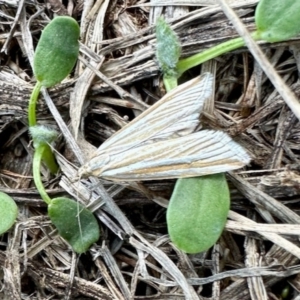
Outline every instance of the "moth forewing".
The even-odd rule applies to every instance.
[[[210,73],[206,73],[178,87],[166,95],[159,101],[111,137],[100,146],[92,159],[79,169],[79,176],[99,176],[106,179],[116,181],[151,180],[156,179],[192,177],[228,171],[242,167],[251,160],[245,150],[231,139],[226,133],[210,130],[205,130],[198,132],[193,132],[199,123],[199,117],[205,101],[211,95],[213,87],[213,77]]]
[[[148,143],[161,138],[167,139],[184,129],[189,132],[193,132],[199,123],[199,117],[205,101],[212,94],[213,82],[213,77],[211,73],[206,73],[179,86],[175,89],[168,93],[161,99],[116,133],[103,143],[95,152],[95,157],[103,154],[109,150],[108,154],[121,153],[131,148],[146,142]]]
[[[105,179],[113,181],[126,181],[149,180],[192,177],[228,171],[243,167],[245,164],[249,163],[250,159],[247,153],[240,145],[235,142],[224,132],[211,130],[203,130],[186,136],[164,141],[160,141],[149,144],[144,144],[128,150],[121,154],[111,155],[110,158],[103,167],[88,171],[92,171],[88,175],[100,176]],[[95,158],[90,161],[90,165],[98,164],[98,160]]]

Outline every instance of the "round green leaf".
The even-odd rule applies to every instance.
[[[48,208],[48,214],[52,222],[57,228],[59,233],[72,247],[75,252],[79,253],[83,253],[87,251],[93,243],[97,241],[100,236],[100,232],[98,223],[92,212],[87,209],[82,205],[70,199],[64,197],[60,197],[52,200]]]
[[[261,39],[269,42],[273,42],[286,40],[297,35],[300,31],[300,1],[294,0],[261,0],[258,4],[255,14],[255,20],[257,28],[256,35]]]
[[[8,230],[12,227],[17,217],[18,213],[18,208],[16,204],[12,198],[8,195],[6,193],[0,192],[0,234],[2,234]]]
[[[225,176],[223,173],[193,178],[181,179],[177,180],[167,211],[167,221],[168,229],[171,240],[178,248],[187,253],[197,253],[202,252],[210,248],[219,238],[225,226],[230,205],[230,196],[228,187]]]
[[[60,82],[70,73],[76,62],[79,52],[79,43],[78,41],[80,32],[78,23],[73,18],[65,16],[60,16],[53,19],[44,29],[35,51],[34,62],[34,73],[37,80],[45,87],[50,87]]]

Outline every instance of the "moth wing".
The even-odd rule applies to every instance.
[[[226,133],[220,131],[208,130],[204,130],[185,136],[165,141],[155,142],[151,144],[141,145],[133,149],[129,149],[120,155],[110,155],[108,160],[104,166],[100,161],[94,158],[86,165],[83,173],[87,175],[100,176],[103,178],[114,181],[150,180],[163,179],[193,177],[224,172],[240,168],[249,163],[250,158],[246,151],[238,144],[231,139]],[[98,169],[97,163],[102,165]]]
[[[162,139],[166,139],[176,137],[180,135],[184,135],[194,131],[199,122],[199,117],[205,100],[211,95],[213,87],[213,76],[209,72],[202,75],[179,86],[175,89],[168,93],[160,100],[132,121],[103,143],[96,151],[95,157],[103,154],[107,151],[111,154],[120,153],[128,149],[133,148],[146,142],[156,141]]]

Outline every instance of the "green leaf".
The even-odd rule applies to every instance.
[[[286,40],[297,35],[300,31],[300,1],[294,0],[261,0],[258,4],[255,14],[255,20],[257,28],[257,32],[255,34],[258,38],[270,42],[274,42]]]
[[[41,146],[42,145],[50,144],[56,140],[58,136],[58,132],[55,130],[51,128],[44,125],[35,125],[37,126],[32,126],[29,128],[29,132],[31,135],[33,139],[34,143],[34,147],[37,148]]]
[[[93,243],[97,241],[100,236],[100,232],[98,223],[92,212],[87,209],[82,205],[68,198],[63,197],[59,197],[52,200],[48,208],[48,214],[52,222],[57,228],[59,233],[72,247],[75,252],[79,253],[83,253],[87,251]]]
[[[79,43],[78,41],[80,33],[78,23],[73,18],[65,16],[60,16],[53,19],[44,29],[35,51],[34,62],[34,73],[37,80],[45,87],[50,87],[60,82],[70,73],[76,62],[79,52]]]
[[[228,187],[224,173],[209,175],[195,178],[179,179],[176,184],[167,211],[167,222],[169,234],[172,242],[180,249],[187,253],[197,253],[202,252],[210,248],[217,241],[221,234],[226,223],[228,213],[230,205],[230,196]]]
[[[176,68],[177,63],[181,54],[181,46],[178,38],[176,34],[166,22],[163,18],[158,18],[156,25],[156,36],[157,40],[156,49],[156,57],[164,75],[172,77],[176,77],[177,73]]]
[[[12,198],[8,195],[6,193],[0,192],[0,234],[2,234],[8,230],[12,227],[17,217],[18,213],[18,208],[16,204]]]

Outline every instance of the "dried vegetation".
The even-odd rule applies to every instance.
[[[205,126],[226,131],[240,142],[252,156],[251,166],[228,175],[232,197],[231,209],[226,229],[217,244],[207,252],[195,255],[186,255],[174,247],[168,238],[165,219],[165,208],[175,181],[137,183],[126,186],[113,185],[108,182],[93,181],[71,182],[75,174],[74,164],[88,154],[92,146],[86,142],[81,132],[76,142],[69,132],[70,112],[79,118],[72,121],[78,124],[83,116],[85,139],[96,147],[127,122],[125,115],[130,119],[153,103],[164,94],[159,69],[154,57],[155,41],[152,24],[162,12],[170,20],[183,45],[183,56],[188,56],[236,36],[236,31],[213,0],[185,1],[186,7],[179,1],[159,1],[66,1],[62,4],[55,0],[45,2],[2,0],[0,4],[0,90],[1,190],[8,193],[17,201],[20,213],[15,227],[1,237],[0,256],[1,299],[229,299],[233,300],[260,299],[279,299],[285,288],[290,287],[288,299],[300,299],[299,265],[300,199],[299,150],[300,132],[299,122],[267,79],[246,48],[223,56],[203,65],[203,69],[213,72],[216,78],[215,96],[206,106],[202,122]],[[55,12],[59,14],[71,14],[81,25],[81,53],[76,69],[65,82],[44,92],[39,101],[38,112],[39,123],[51,125],[62,133],[55,149],[64,175],[54,178],[45,171],[43,175],[50,196],[70,194],[76,199],[86,204],[90,203],[102,227],[101,240],[87,254],[76,257],[67,244],[57,235],[46,214],[46,208],[33,184],[31,166],[33,150],[27,131],[27,104],[34,82],[30,62],[42,29]],[[299,98],[299,40],[295,39],[287,42],[261,46],[278,72]],[[238,14],[249,29],[254,28],[253,15],[256,1],[232,1]],[[186,78],[199,74],[199,68],[195,68]],[[84,108],[82,112],[75,111],[82,103]]]

